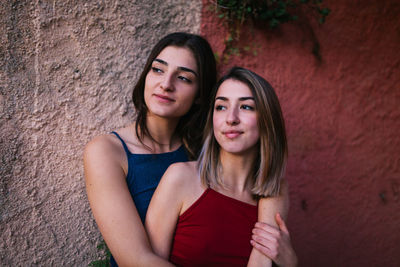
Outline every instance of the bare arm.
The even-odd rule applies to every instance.
[[[94,139],[86,146],[84,154],[84,163],[86,188],[89,201],[93,214],[101,233],[111,252],[119,266],[173,266],[157,256],[152,251],[147,236],[125,181],[125,174],[121,162],[125,161],[124,154],[121,150],[112,140],[111,136],[102,136]]]
[[[287,219],[287,215],[289,203],[288,188],[286,183],[283,185],[281,198],[282,196],[284,200],[284,214],[276,213],[274,217],[276,224],[266,223],[267,218],[264,218],[265,215],[270,216],[264,209],[259,214],[259,222],[257,222],[253,231],[253,239],[251,242],[253,247],[274,261],[278,266],[291,267],[297,266],[298,259],[291,243],[290,235],[283,218]],[[264,200],[261,199],[260,206],[265,205]]]
[[[179,176],[186,171],[181,168],[182,164],[178,165],[174,164],[168,168],[160,182],[151,200],[146,217],[145,225],[150,241],[155,253],[165,259],[168,259],[171,252],[172,241],[178,218],[182,208],[184,195],[189,189]]]
[[[279,229],[277,224],[275,220],[275,214],[279,213],[286,218],[288,211],[289,204],[288,191],[286,182],[283,182],[280,196],[276,197],[263,198],[259,200],[258,213],[258,217],[259,221],[275,227]],[[272,266],[272,260],[259,250],[253,247],[248,264],[248,266]]]

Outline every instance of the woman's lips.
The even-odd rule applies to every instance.
[[[162,95],[158,94],[154,94],[154,95],[157,99],[159,101],[164,103],[168,103],[175,102],[175,100],[167,96]]]
[[[226,131],[222,133],[228,138],[231,139],[233,139],[237,137],[243,133],[242,131]]]

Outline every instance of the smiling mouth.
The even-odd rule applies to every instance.
[[[227,131],[225,132],[222,133],[228,138],[231,139],[233,139],[237,137],[243,133],[244,132],[238,131]]]
[[[171,102],[175,102],[175,100],[166,96],[158,94],[154,94],[154,95],[159,101],[167,103],[168,101],[168,103]]]

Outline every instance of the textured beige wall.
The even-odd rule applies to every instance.
[[[0,149],[1,157],[0,186],[0,266],[56,265],[83,266],[100,257],[101,253],[95,248],[101,239],[87,202],[83,179],[82,152],[85,143],[97,134],[108,132],[131,121],[134,114],[130,98],[132,87],[153,44],[168,32],[179,31],[199,32],[201,7],[201,1],[172,0],[138,1],[123,0],[119,1],[81,1],[63,0],[11,1],[1,0],[0,7]]]

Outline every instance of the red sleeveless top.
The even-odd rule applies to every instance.
[[[209,188],[200,197],[195,203],[191,206],[179,217],[173,242],[170,261],[178,266],[246,266],[252,249],[250,242],[253,228],[257,220],[257,206],[256,206],[231,198]]]

